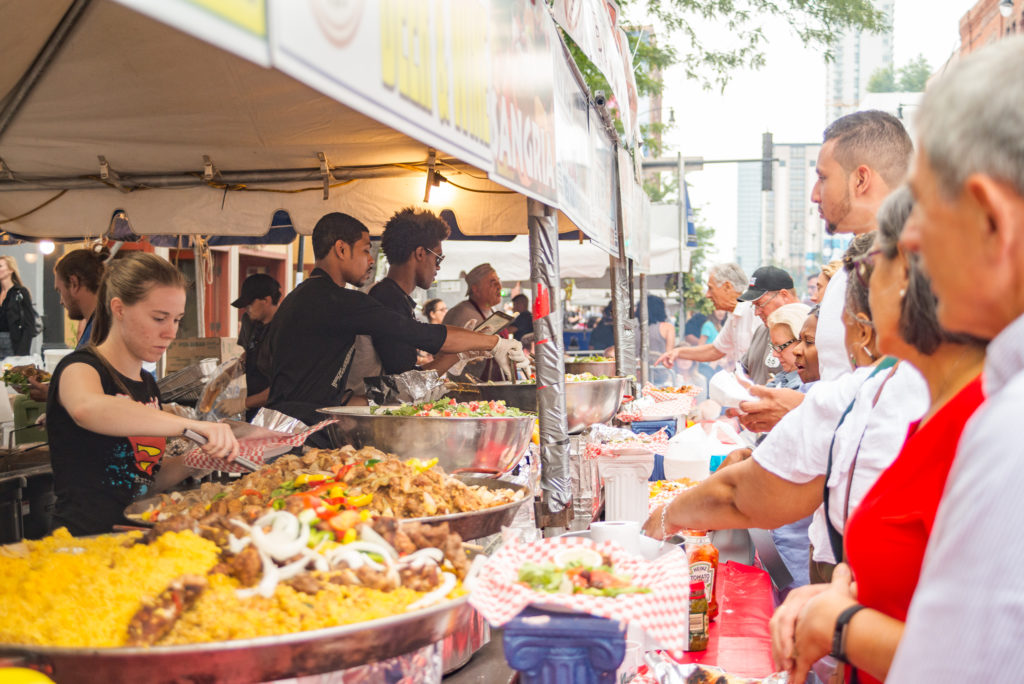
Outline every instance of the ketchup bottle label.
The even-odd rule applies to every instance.
[[[710,562],[702,561],[698,561],[690,564],[690,571],[691,581],[702,581],[705,586],[705,594],[708,598],[712,596],[712,590],[714,583],[714,567]]]

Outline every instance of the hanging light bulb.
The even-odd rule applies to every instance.
[[[1014,6],[1013,0],[1001,0],[998,6],[999,11],[1003,18],[1007,18],[1011,16],[1013,12]]]
[[[43,240],[38,243],[38,248],[39,252],[45,255],[48,255],[53,253],[55,249],[55,243],[51,240]]]

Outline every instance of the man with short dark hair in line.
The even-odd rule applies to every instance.
[[[251,421],[260,408],[266,404],[269,394],[269,354],[265,340],[269,325],[277,311],[282,296],[281,287],[277,280],[267,274],[257,273],[246,278],[241,287],[239,297],[230,305],[243,311],[251,322],[251,328],[244,338],[240,335],[240,341],[245,351],[244,358],[247,396],[245,400],[246,420]]]
[[[370,289],[369,295],[385,306],[413,320],[416,303],[410,296],[417,287],[426,289],[433,283],[443,259],[442,241],[448,237],[450,230],[447,224],[431,212],[406,208],[393,215],[386,224],[381,239],[381,248],[390,264],[387,275]],[[379,356],[383,374],[396,374],[417,368],[417,347],[391,334],[373,335],[373,346]],[[436,370],[441,374],[459,359],[456,354],[439,354],[433,361],[422,366],[422,370]]]
[[[321,218],[315,226],[312,237],[315,265],[309,277],[284,298],[271,324],[269,339],[271,358],[270,392],[268,406],[310,424],[318,422],[320,408],[345,404],[351,396],[345,391],[356,335],[392,335],[419,349],[435,354],[439,352],[488,351],[508,376],[513,377],[513,367],[529,368],[520,343],[451,326],[424,324],[396,313],[360,291],[346,288],[348,284],[358,286],[367,282],[372,270],[369,230],[361,222],[347,214],[332,212]]]
[[[830,234],[840,233],[865,234],[877,228],[876,214],[882,202],[905,178],[913,149],[912,143],[901,122],[890,114],[875,109],[846,115],[834,121],[825,129],[816,167],[817,179],[810,199],[816,204]],[[846,269],[839,269],[829,282],[822,299],[816,339],[821,380],[824,384],[851,373],[844,342],[845,327],[842,320],[847,281]],[[761,432],[769,430],[803,401],[805,395],[791,389],[754,387],[750,390],[758,400],[741,404],[741,423],[750,431]]]

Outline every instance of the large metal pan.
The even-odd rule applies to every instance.
[[[425,459],[437,458],[442,468],[452,474],[466,471],[496,475],[507,473],[520,461],[530,442],[535,418],[531,417],[478,417],[458,418],[374,415],[368,407],[329,407],[318,411],[339,421],[327,427],[326,431],[334,447],[341,447],[350,444],[357,448],[372,446],[382,451],[395,454],[402,458],[415,457]]]
[[[337,627],[253,639],[174,646],[107,648],[24,647],[0,644],[0,666],[26,666],[40,669],[53,679],[64,684],[103,682],[110,684],[143,682],[154,683],[189,681],[193,684],[244,682],[263,682],[340,670],[395,657],[441,640],[453,634],[471,631],[474,610],[468,604],[468,597],[464,596],[420,611]]]
[[[615,376],[615,360],[607,361],[565,361],[565,372],[577,374],[588,372],[598,376],[606,375],[607,376]]]
[[[625,388],[626,378],[611,378],[602,380],[565,382],[565,395],[569,434],[576,434],[594,423],[604,423],[614,417],[620,405]],[[510,382],[491,382],[493,383],[460,384],[457,389],[448,393],[459,401],[482,400],[503,400],[510,406],[529,411],[537,411],[536,384],[518,384]]]
[[[487,477],[467,475],[455,475],[458,479],[468,485],[485,487],[489,489],[506,489],[525,492],[522,499],[482,510],[401,520],[404,522],[417,522],[431,524],[448,523],[450,531],[457,533],[465,540],[476,539],[498,533],[503,526],[508,526],[514,520],[519,508],[531,499],[529,490],[524,486]],[[135,501],[124,510],[125,517],[138,527],[152,527],[154,523],[142,520],[141,515],[158,503],[161,496],[157,495]]]
[[[500,532],[502,527],[511,525],[520,507],[531,500],[530,493],[525,486],[502,481],[486,477],[457,475],[458,479],[471,486],[481,486],[491,489],[507,489],[524,492],[523,498],[513,502],[477,511],[459,513],[402,520],[401,522],[418,522],[430,524],[448,523],[450,532],[458,533],[463,540],[479,539]]]

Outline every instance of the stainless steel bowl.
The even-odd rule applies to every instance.
[[[598,376],[614,376],[616,373],[615,360],[611,360],[602,362],[582,361],[565,361],[565,371],[568,373],[578,374],[588,372]]]
[[[512,469],[524,455],[532,436],[534,417],[479,417],[459,418],[371,415],[369,407],[329,407],[318,411],[339,421],[325,428],[334,446],[352,445],[357,448],[372,446],[385,452],[395,454],[402,458],[415,457],[425,459],[438,458],[439,464],[447,473],[474,472],[491,475],[501,475]]]
[[[591,424],[608,422],[617,413],[625,388],[626,378],[612,378],[603,380],[565,382],[565,392],[569,434],[579,433]],[[535,384],[517,384],[509,382],[494,382],[469,385],[463,384],[449,394],[460,401],[479,400],[504,400],[507,405],[528,411],[537,411],[537,393]]]

